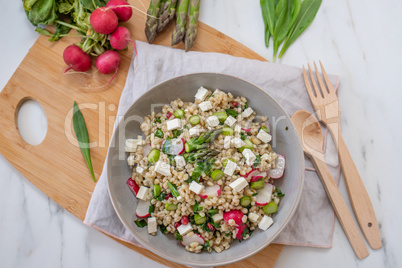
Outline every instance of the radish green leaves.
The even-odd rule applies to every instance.
[[[74,131],[76,135],[79,146],[86,162],[93,178],[94,182],[96,182],[96,180],[92,165],[90,154],[89,141],[88,131],[87,130],[84,118],[76,102],[74,101],[73,113],[73,117],[72,119]]]
[[[280,45],[284,42],[284,43],[279,54],[280,59],[289,47],[297,38],[311,23],[315,17],[321,4],[322,0],[260,0],[261,9],[265,27],[265,45],[268,47],[270,37],[273,36],[274,52],[274,59],[276,56]]]

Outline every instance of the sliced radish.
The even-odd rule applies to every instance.
[[[200,193],[200,197],[204,199],[207,199],[209,197],[215,197],[220,195],[221,193],[221,189],[219,185],[215,185],[207,187]]]
[[[239,228],[236,228],[236,237],[238,240],[242,240],[243,238],[243,236],[242,235],[246,227],[246,224],[242,224]]]
[[[264,206],[268,204],[271,200],[272,196],[272,191],[274,186],[268,183],[264,183],[264,188],[257,190],[256,201],[256,205],[260,206]]]
[[[268,173],[269,176],[274,179],[278,179],[282,177],[284,173],[285,167],[285,157],[282,155],[278,155],[278,157],[276,160],[276,168],[272,169],[269,170]]]
[[[149,209],[150,203],[149,201],[139,200],[137,207],[136,212],[137,217],[141,218],[145,218],[150,216]]]
[[[169,119],[173,114],[170,112],[169,111],[166,115],[167,119]]]
[[[143,156],[146,157],[147,157],[149,153],[152,149],[151,145],[149,144],[147,144],[143,146]]]
[[[136,196],[140,188],[134,180],[131,179],[133,178],[129,178],[126,183],[129,188],[135,196]]]
[[[227,225],[228,223],[229,225],[229,220],[232,219],[233,219],[237,227],[242,225],[242,221],[243,213],[239,210],[231,210],[231,211],[223,213],[223,218]]]
[[[250,132],[251,130],[251,128],[242,128],[242,130],[246,133]]]
[[[250,182],[255,182],[264,178],[263,176],[252,176],[250,180]]]
[[[182,239],[181,244],[185,247],[193,242],[197,242],[201,245],[205,244],[205,240],[198,234],[194,233],[191,237],[187,235],[183,236],[183,241]]]
[[[251,176],[257,176],[257,174],[262,173],[257,169],[253,169],[248,173],[246,174],[245,178],[249,180],[253,177]]]
[[[162,150],[165,154],[174,155],[178,155],[182,154],[185,150],[185,142],[183,138],[175,138],[177,139],[165,140],[163,141],[162,146]]]

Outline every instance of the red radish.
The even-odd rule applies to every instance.
[[[234,107],[238,107],[238,103],[236,102],[232,102],[232,106]]]
[[[220,195],[221,194],[221,190],[220,186],[216,184],[216,185],[206,187],[200,194],[200,197],[204,199],[207,199],[209,197],[215,197]]]
[[[269,170],[268,173],[269,176],[274,179],[278,179],[282,177],[284,173],[285,165],[285,157],[282,155],[278,155],[278,157],[276,160],[276,168],[272,169]]]
[[[183,236],[183,241],[182,239],[181,244],[185,247],[193,242],[197,242],[201,245],[202,245],[206,242],[205,241],[199,234],[194,233],[191,237],[187,235]]]
[[[127,184],[129,188],[135,196],[136,196],[140,188],[134,180],[131,179],[133,178],[130,178],[128,179],[126,184]]]
[[[143,146],[143,156],[146,157],[147,157],[149,153],[152,149],[151,145],[149,144],[147,144]]]
[[[141,218],[145,218],[150,216],[149,209],[150,203],[149,201],[139,200],[137,207],[136,212],[137,217]]]
[[[121,60],[120,56],[116,51],[110,50],[105,52],[98,57],[96,61],[96,67],[100,73],[104,74],[108,74],[112,72],[115,72],[111,79],[109,81],[106,85],[110,84],[110,83],[114,78],[116,75],[120,65]]]
[[[189,223],[189,219],[188,216],[184,215],[183,215],[181,219],[181,223],[184,225],[187,225]]]
[[[136,47],[134,42],[130,39],[130,33],[128,29],[124,27],[120,26],[110,35],[110,43],[113,48],[117,50],[122,50],[126,48],[129,42],[130,42]]]
[[[232,219],[233,219],[237,227],[242,225],[242,221],[243,213],[239,210],[231,210],[231,211],[223,213],[223,218],[227,225],[228,223],[229,225],[229,220]]]
[[[177,138],[169,140],[164,140],[162,144],[162,148],[164,148],[164,153],[166,153],[170,155],[178,155],[182,154],[185,150],[185,142],[183,138]]]
[[[246,174],[245,178],[250,180],[253,176],[257,176],[257,174],[262,173],[257,169],[253,169],[248,173]]]
[[[271,200],[272,197],[273,185],[269,184],[270,183],[265,183],[264,186],[264,188],[257,190],[256,201],[257,202],[255,202],[257,206],[264,206],[268,204]]]
[[[205,180],[201,177],[199,180],[199,182],[203,182]]]
[[[208,230],[209,229],[212,233],[215,229],[215,228],[211,223],[207,223]]]
[[[242,240],[243,238],[243,236],[242,235],[246,227],[246,224],[242,224],[239,228],[236,228],[237,232],[236,233],[236,237],[238,240]]]
[[[168,194],[165,196],[165,200],[169,200],[168,199],[173,197],[173,195],[172,194]]]
[[[174,228],[176,229],[183,223],[178,222],[177,221],[174,225]]]
[[[117,16],[119,21],[122,22],[124,22],[130,19],[132,15],[132,11],[131,7],[120,7],[124,5],[129,5],[126,1],[122,0],[110,0],[106,5],[106,7],[110,7],[114,12]]]
[[[109,34],[113,32],[117,27],[118,23],[118,18],[114,11],[112,9],[105,7],[101,7],[97,8],[91,13],[90,18],[90,23],[92,27],[97,33],[104,34]]]
[[[169,111],[166,115],[167,119],[169,119],[172,115],[171,111],[170,113]]]
[[[255,182],[262,179],[264,178],[261,176],[252,176],[250,180],[250,182]]]
[[[250,132],[251,130],[251,128],[242,128],[242,130],[246,133]]]
[[[70,45],[64,50],[63,55],[64,62],[68,65],[68,67],[65,71],[65,74],[68,70],[72,69],[79,72],[84,72],[88,71],[91,67],[92,63],[91,57],[87,54],[79,47],[76,45]]]

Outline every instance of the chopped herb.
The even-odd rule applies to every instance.
[[[258,193],[254,193],[254,194],[251,195],[254,196],[258,195]]]
[[[166,193],[162,192],[157,199],[159,200],[157,201],[163,201],[165,199]]]
[[[167,227],[163,225],[160,225],[160,229],[163,234],[167,233]]]
[[[246,101],[244,109],[247,109],[248,107],[248,103]]]
[[[211,217],[211,219],[210,224],[216,228],[216,229],[220,229],[221,227],[219,223],[215,223]]]
[[[161,117],[159,117],[154,121],[157,123],[161,123]]]
[[[190,215],[189,218],[189,220],[191,224],[195,224],[194,215]],[[195,232],[194,230],[193,232]]]
[[[282,192],[279,188],[275,187],[277,188],[275,190],[279,198],[280,197],[284,197],[286,195],[283,193]]]
[[[171,191],[173,196],[177,198],[179,196],[180,196],[179,192],[177,191],[177,187],[169,181],[167,183],[169,188],[170,188]]]
[[[261,157],[262,156],[258,155],[257,154],[256,159],[253,166],[254,170],[260,163],[261,161]]]
[[[143,219],[139,221],[138,219],[134,221],[137,226],[137,227],[142,228],[146,226],[147,226],[147,222],[144,220]]]
[[[255,230],[249,230],[249,236],[251,236],[254,231]]]
[[[180,233],[175,233],[176,239],[176,240],[183,241],[183,239],[182,235],[178,234]]]
[[[198,230],[193,230],[194,233],[199,234],[200,234]]]
[[[161,129],[157,129],[155,133],[155,136],[161,138],[163,138],[164,135],[162,130]]]
[[[189,126],[185,125],[184,124],[183,129],[188,129],[188,127]]]
[[[200,207],[198,203],[198,201],[194,201],[196,202],[194,206],[193,207],[193,211],[194,213],[199,211],[203,210],[203,207]]]
[[[148,168],[152,166],[152,163],[150,161],[147,166]]]
[[[170,165],[174,165],[175,162],[174,157],[176,156],[172,155],[170,155],[168,156],[170,163]]]
[[[173,138],[177,138],[183,131],[184,130],[180,130],[176,129],[174,130],[172,130]]]
[[[229,236],[231,234],[229,233],[225,233],[225,236]]]
[[[232,109],[225,109],[226,113],[231,116],[235,118],[238,116],[237,112]]]
[[[240,136],[241,140],[243,140],[247,139],[248,135],[246,133],[242,132],[241,131]]]
[[[204,231],[209,232],[211,231],[208,227],[207,223],[208,225],[208,223],[206,220],[201,226],[201,227]]]
[[[204,246],[203,244],[203,249],[207,250],[209,252],[213,251],[212,250],[210,246],[210,244],[208,240],[206,240]]]
[[[246,227],[243,232],[242,235],[242,237],[246,237],[249,232],[249,229]]]
[[[155,206],[154,205],[150,205],[149,208],[149,214],[153,213],[155,208]]]
[[[220,211],[217,209],[209,209],[208,211],[208,215],[211,216],[212,216],[218,213]]]

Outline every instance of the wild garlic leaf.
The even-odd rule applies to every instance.
[[[72,119],[74,131],[76,135],[79,146],[86,162],[93,178],[94,182],[96,182],[96,180],[93,169],[90,155],[89,142],[89,138],[87,129],[84,118],[75,100],[74,102],[73,113],[73,117]]]

